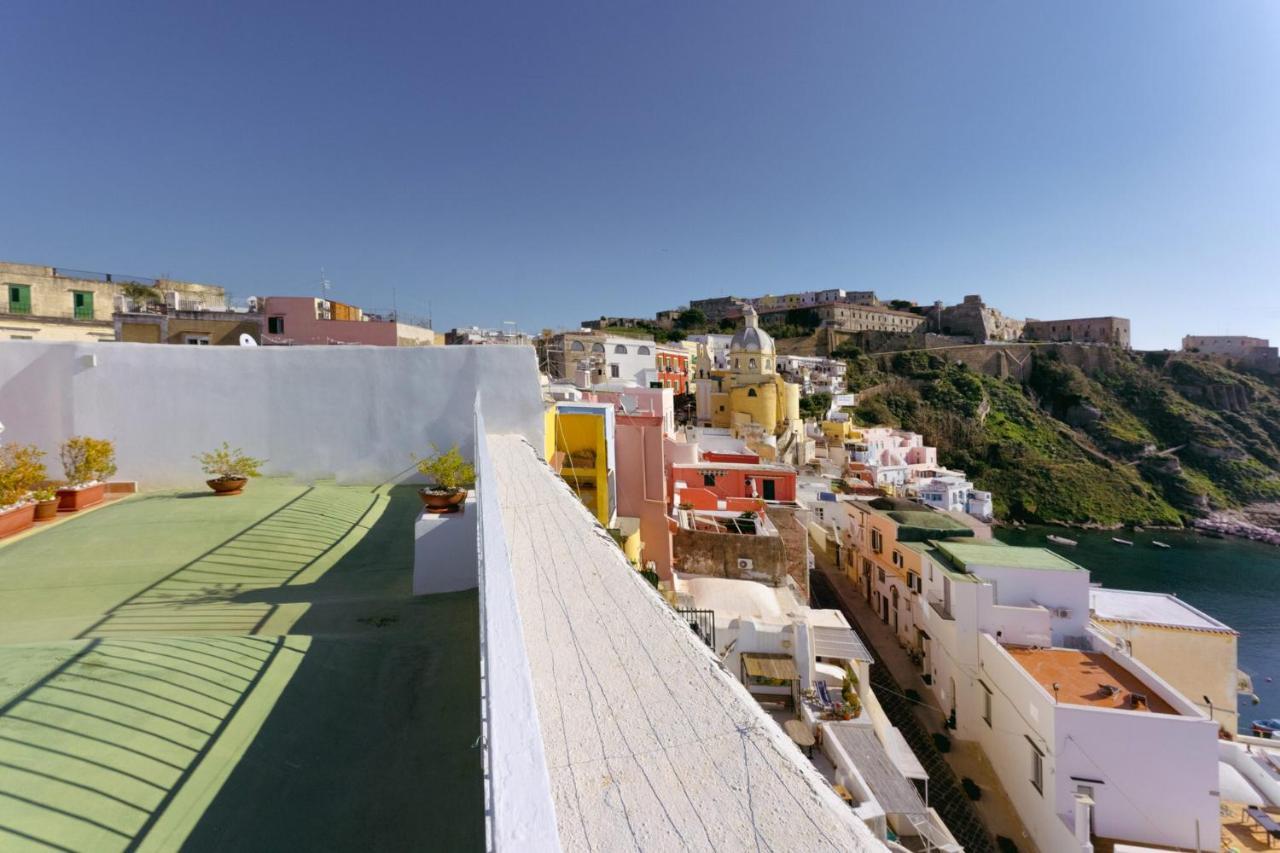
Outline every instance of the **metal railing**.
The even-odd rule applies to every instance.
[[[53,276],[81,280],[123,284],[134,283],[153,287],[159,285],[159,280],[154,278],[122,274],[105,273],[52,267]]]
[[[709,609],[677,608],[676,612],[688,623],[690,627],[713,651],[716,647],[714,611]]]

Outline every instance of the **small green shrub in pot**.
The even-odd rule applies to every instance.
[[[60,454],[68,489],[76,489],[104,481],[116,473],[114,444],[109,440],[83,436],[75,436],[64,442]]]
[[[462,456],[459,447],[455,444],[449,451],[442,453],[433,445],[434,455],[417,461],[417,471],[430,479],[433,485],[419,490],[420,497],[429,510],[435,512],[454,512],[465,498],[467,489],[474,484],[476,474],[473,465]]]
[[[218,494],[231,494],[238,493],[249,479],[261,476],[261,468],[267,460],[249,456],[239,448],[231,448],[228,442],[224,441],[220,447],[210,452],[199,454],[195,457],[200,461],[204,473],[212,478],[206,482]]]

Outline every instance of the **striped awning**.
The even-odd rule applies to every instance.
[[[742,661],[746,674],[751,677],[768,678],[786,680],[798,680],[799,676],[791,655],[768,653],[742,653]]]
[[[855,632],[848,628],[825,626],[814,626],[815,656],[849,660],[872,662],[873,658]]]

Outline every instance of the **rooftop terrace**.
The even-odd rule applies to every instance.
[[[967,572],[975,566],[989,566],[1056,571],[1085,571],[1082,567],[1046,548],[1009,546],[994,540],[978,543],[965,543],[948,540],[933,543],[938,551],[944,554],[956,565]]]
[[[1006,647],[1006,651],[1051,695],[1056,695],[1057,701],[1067,704],[1166,714],[1179,713],[1135,675],[1102,653],[1062,649]],[[1135,707],[1131,699],[1134,694],[1145,696],[1145,704]]]
[[[476,849],[483,846],[483,795],[480,752],[472,747],[480,730],[476,592],[411,597],[413,519],[420,505],[411,487],[375,489],[263,479],[234,499],[174,492],[139,495],[0,546],[0,849],[26,844],[67,850],[184,849],[194,850],[407,848]]]

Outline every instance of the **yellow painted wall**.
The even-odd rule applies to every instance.
[[[604,417],[581,413],[566,413],[556,409],[554,417],[554,450],[564,452],[566,456],[561,476],[579,495],[601,524],[609,528],[613,522],[610,513],[608,489],[608,452]],[[590,449],[595,452],[595,465],[589,468],[575,466],[570,458],[573,453]]]
[[[746,415],[753,422],[762,426],[768,434],[776,433],[779,422],[778,389],[774,382],[766,380],[759,383],[735,387],[729,392],[730,408],[734,413]]]

